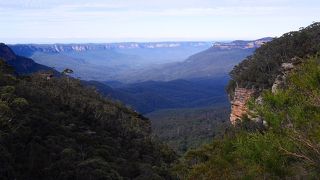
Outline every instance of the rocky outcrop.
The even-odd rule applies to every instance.
[[[294,58],[291,60],[295,63],[282,63],[280,71],[281,72],[276,78],[274,83],[273,84],[271,89],[272,93],[275,93],[280,89],[285,87],[285,83],[286,79],[291,71],[294,70],[295,66],[301,62],[296,58]]]
[[[250,98],[253,97],[258,94],[258,92],[252,89],[240,88],[236,87],[235,90],[233,99],[231,102],[232,107],[231,108],[230,120],[232,124],[236,124],[236,121],[242,118],[243,115],[248,115],[249,118],[254,121],[261,121],[260,117],[258,116],[252,116],[252,114],[256,114],[252,111],[250,112],[247,106],[247,104]],[[292,71],[296,68],[294,67],[301,62],[298,58],[293,58],[292,61],[294,63],[283,63],[281,64],[280,73],[276,78],[274,83],[273,84],[271,89],[272,93],[276,93],[279,89],[286,87],[285,86],[286,79],[290,73]],[[262,104],[263,100],[261,96],[260,96],[255,100],[256,104]]]
[[[231,109],[230,120],[233,125],[237,123],[235,122],[240,119],[243,115],[248,113],[247,103],[251,97],[253,97],[256,91],[254,89],[238,88],[238,86],[235,90],[233,99],[231,102]]]

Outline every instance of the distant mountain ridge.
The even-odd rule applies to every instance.
[[[212,45],[212,42],[198,41],[200,42],[142,42],[144,43],[138,42],[134,42],[112,43],[101,43],[67,44],[22,44],[10,45],[11,48],[18,54],[29,56],[35,52],[56,53],[65,52],[73,52],[71,51],[79,52],[97,50],[123,49],[142,49],[146,48],[150,49],[159,48],[173,48],[187,46],[193,46],[195,47]]]
[[[262,39],[252,40],[254,41],[250,40],[246,41],[247,40],[237,40],[230,42],[215,42],[212,47],[212,48],[225,49],[245,49],[258,48],[267,42],[271,41],[274,38],[270,37],[260,38]]]
[[[95,50],[122,49],[130,49],[149,48],[153,49],[154,48],[173,48],[185,46],[192,46],[196,47],[203,46],[207,46],[209,45],[215,48],[225,49],[238,48],[242,49],[253,48],[257,48],[261,46],[265,42],[272,40],[271,36],[270,37],[263,38],[256,40],[252,41],[238,40],[230,42],[221,42],[199,41],[181,42],[177,41],[167,42],[136,42],[102,43],[86,43],[56,44],[16,44],[8,45],[18,54],[23,54],[28,53],[29,56],[31,52],[47,52],[54,53],[75,51],[77,52]]]

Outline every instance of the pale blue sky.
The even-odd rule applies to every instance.
[[[226,0],[222,1],[210,0],[73,0],[0,0],[0,41],[8,43],[44,43],[67,42],[104,42],[127,41],[154,41],[177,40],[222,40],[245,39],[253,39],[268,36],[279,36],[288,31],[296,30],[300,27],[304,27],[315,21],[320,21],[320,0]]]

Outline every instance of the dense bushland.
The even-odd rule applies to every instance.
[[[151,137],[151,129],[149,120],[122,105],[104,98],[93,89],[83,87],[79,81],[68,77],[54,78],[48,78],[47,73],[39,73],[29,76],[15,76],[10,69],[4,62],[0,60],[0,179],[124,179],[171,179],[168,167],[175,158],[175,154],[167,147]]]

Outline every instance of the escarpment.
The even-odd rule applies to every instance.
[[[262,92],[257,89],[253,88],[250,89],[248,88],[235,87],[234,92],[233,98],[231,101],[231,109],[230,120],[231,124],[235,125],[237,121],[237,120],[241,120],[244,115],[248,115],[249,119],[256,120],[256,118],[254,118],[250,115],[250,111],[247,104],[251,98],[252,98],[256,99],[256,103],[262,103],[263,99],[262,101],[260,94]],[[280,71],[271,87],[271,92],[276,94],[278,90],[284,88],[286,83],[286,80],[289,75],[295,68],[300,62],[301,61],[295,61],[295,63],[282,63],[281,66]]]
[[[253,94],[256,98],[264,91],[270,91],[275,94],[280,89],[285,87],[286,83],[285,83],[288,76],[295,68],[295,66],[305,62],[308,57],[316,56],[320,51],[319,41],[320,43],[320,23],[315,23],[305,28],[302,28],[298,31],[289,32],[278,38],[274,38],[272,41],[265,43],[255,51],[253,55],[246,58],[230,72],[231,80],[227,88],[231,99],[232,109],[230,117],[231,124],[234,124],[237,119],[241,119],[243,114],[247,114],[248,110],[246,104]],[[254,89],[255,93],[250,92]]]

